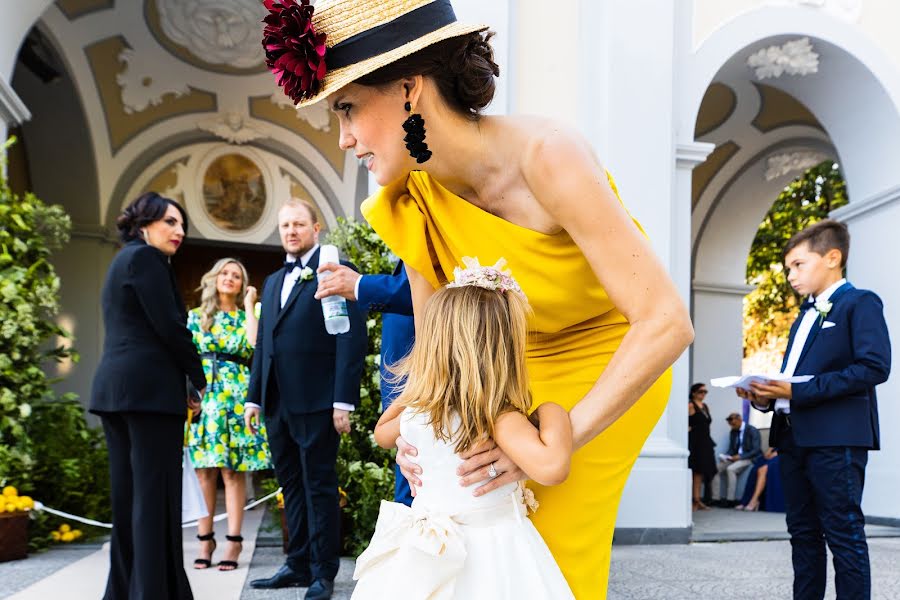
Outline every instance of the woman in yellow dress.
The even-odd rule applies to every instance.
[[[569,480],[550,489],[532,485],[541,506],[533,518],[578,599],[605,599],[612,539],[620,496],[632,466],[669,400],[669,367],[694,338],[687,311],[667,273],[653,253],[641,229],[622,206],[612,182],[581,135],[544,118],[481,116],[492,97],[498,70],[484,26],[457,23],[449,0],[320,0],[314,10],[306,0],[264,0],[269,11],[263,41],[269,66],[286,92],[302,107],[326,98],[339,119],[341,148],[353,151],[384,188],[362,205],[363,215],[407,267],[416,315],[435,289],[447,283],[465,255],[491,265],[503,256],[533,307],[527,359],[534,405],[553,400],[569,409],[576,447]],[[487,482],[472,493],[479,494],[528,476],[489,442],[462,465],[462,485]],[[410,447],[399,438],[398,463],[413,486],[420,485]]]

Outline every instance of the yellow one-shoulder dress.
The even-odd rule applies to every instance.
[[[363,203],[361,212],[394,253],[437,288],[452,280],[454,266],[462,266],[463,256],[477,257],[483,265],[492,265],[502,256],[524,291],[534,312],[530,322],[527,363],[535,406],[549,400],[570,408],[585,396],[606,367],[629,328],[629,323],[608,297],[580,249],[565,230],[551,235],[524,228],[491,214],[448,191],[424,171],[415,171],[386,187]],[[577,599],[605,599],[612,541],[621,492],[643,445],[667,404],[672,379],[667,371],[631,409],[603,433],[574,454],[569,478],[561,486],[545,487],[529,482],[541,506],[532,519],[554,555]]]

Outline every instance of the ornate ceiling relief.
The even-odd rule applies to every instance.
[[[343,177],[346,154],[339,146],[339,129],[337,125],[337,118],[328,108],[324,102],[298,110],[284,94],[279,91],[275,93],[251,97],[249,103],[249,116],[258,121],[263,121],[287,130],[303,138],[313,145],[331,165],[339,177]]]
[[[798,151],[774,154],[768,157],[766,161],[765,180],[771,181],[794,172],[803,172],[829,159],[829,156],[821,152],[811,151]]]
[[[263,63],[264,53],[260,41],[260,22],[266,11],[259,0],[154,0],[158,12],[160,28],[165,36],[174,43],[182,46],[203,62],[243,69],[258,67]]]
[[[755,70],[756,77],[760,80],[768,78],[778,78],[784,74],[802,76],[817,73],[819,64],[819,56],[814,50],[808,36],[797,40],[790,41],[779,46],[775,45],[762,49],[748,57],[747,65]]]
[[[171,94],[176,98],[188,95],[191,90],[187,83],[172,77],[168,77],[153,71],[152,67],[155,63],[139,60],[134,50],[126,47],[118,56],[119,62],[125,65],[125,69],[116,75],[116,81],[121,91],[121,99],[126,115],[144,111],[149,106],[157,106],[161,104],[165,95]]]
[[[831,14],[849,22],[858,22],[861,16],[863,0],[770,0],[770,4],[782,6],[786,5],[797,6],[803,6],[821,9]]]
[[[111,151],[114,155],[133,137],[161,122],[171,118],[191,113],[216,111],[216,95],[177,84],[177,78],[157,77],[155,73],[141,73],[147,61],[138,61],[123,37],[115,36],[87,46],[85,51],[105,115]]]
[[[319,102],[312,105],[295,109],[297,118],[307,123],[314,129],[318,131],[327,132],[331,131],[331,116],[329,107],[327,102]],[[294,102],[280,90],[272,94],[271,99],[272,103],[281,108],[294,108]]]
[[[56,4],[62,13],[70,20],[105,9],[112,8],[114,4],[114,0],[56,0]]]
[[[246,116],[237,111],[233,110],[226,113],[221,113],[213,118],[199,121],[197,125],[199,129],[207,131],[232,144],[243,144],[251,141],[269,136],[271,130],[261,124],[255,123],[248,123]]]

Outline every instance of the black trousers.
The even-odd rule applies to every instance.
[[[339,442],[339,436],[334,427],[332,410],[296,415],[290,415],[276,392],[266,394],[265,419],[276,476],[283,489],[285,512],[289,536],[287,564],[296,572],[331,581],[337,576],[340,557],[340,514],[336,465]]]
[[[182,534],[181,525],[183,417],[146,413],[103,413],[101,417],[109,450],[113,523],[110,550],[110,571],[104,600],[192,600],[193,596],[183,565]]]
[[[802,448],[795,445],[791,427],[786,422],[779,430],[779,451],[781,475],[785,498],[787,524],[791,539],[794,576],[793,596],[795,600],[820,600],[824,598],[826,585],[826,542],[833,555],[837,600],[867,600],[871,597],[870,566],[861,503],[868,453],[867,449],[850,447],[828,447]]]

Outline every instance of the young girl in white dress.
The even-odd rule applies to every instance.
[[[406,600],[549,599],[558,600],[574,598],[560,570],[527,514],[537,507],[529,490],[516,482],[475,498],[471,488],[461,487],[456,471],[461,462],[459,455],[490,438],[536,482],[556,486],[567,478],[573,445],[569,415],[559,404],[543,403],[529,419],[531,404],[525,361],[528,303],[517,283],[503,268],[502,258],[494,267],[481,267],[476,260],[466,258],[467,269],[455,269],[455,281],[438,291],[427,303],[411,355],[392,368],[398,380],[405,378],[401,394],[382,416],[374,430],[377,444],[391,449],[400,435],[418,449],[417,462],[424,467],[412,506],[383,501],[372,542],[357,561],[354,577],[358,582],[352,600],[402,598]],[[488,475],[498,476],[492,464]]]

